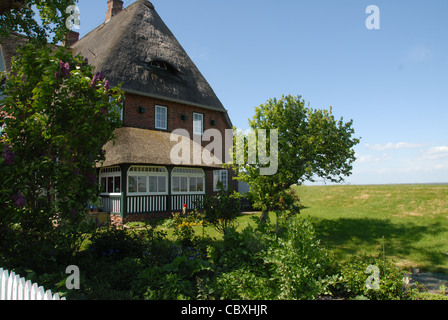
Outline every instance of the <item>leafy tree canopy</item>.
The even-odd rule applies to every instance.
[[[0,8],[0,37],[6,37],[13,33],[21,34],[32,41],[43,43],[47,43],[47,39],[51,39],[52,44],[63,40],[68,30],[66,26],[67,19],[72,19],[74,11],[66,9],[75,4],[79,0],[23,0],[11,2],[2,1]],[[39,18],[35,17],[38,12]]]
[[[93,67],[81,56],[75,56],[63,47],[56,49],[47,46],[37,47],[29,43],[19,48],[17,55],[13,58],[10,73],[0,73],[0,89],[4,96],[0,103],[0,177],[0,226],[7,227],[17,222],[23,229],[31,228],[39,231],[52,230],[51,221],[57,219],[59,227],[76,225],[82,220],[88,204],[95,200],[98,192],[98,181],[95,169],[95,164],[105,159],[102,147],[106,142],[112,139],[114,130],[121,125],[120,114],[124,93],[118,88],[111,88],[101,72],[95,72]]]
[[[352,165],[356,159],[353,147],[359,143],[359,139],[354,137],[353,121],[345,122],[341,119],[336,120],[331,110],[320,110],[305,107],[305,101],[299,96],[288,95],[278,99],[270,99],[264,104],[255,108],[255,114],[249,123],[253,135],[258,138],[258,148],[250,148],[251,137],[246,135],[245,159],[244,164],[234,162],[234,168],[238,173],[237,179],[250,184],[250,191],[248,195],[256,207],[265,211],[264,218],[269,210],[283,210],[297,203],[297,198],[290,189],[292,185],[314,180],[320,178],[333,182],[344,182],[344,177],[351,175]],[[262,160],[260,149],[265,144],[268,158],[272,161],[278,160],[277,171],[273,174],[262,175],[262,169],[273,165]],[[266,140],[261,142],[258,133],[262,130],[266,130]],[[278,129],[278,139],[268,133]],[[257,150],[257,161],[253,163],[247,159],[256,159],[253,154]],[[274,137],[277,148],[270,148]]]

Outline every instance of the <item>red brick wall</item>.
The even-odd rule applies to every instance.
[[[224,113],[218,111],[210,110],[178,103],[127,93],[126,97],[124,113],[124,126],[155,130],[155,106],[158,105],[167,107],[168,115],[168,126],[167,131],[171,132],[176,129],[186,129],[192,137],[193,129],[193,113],[195,112],[204,114],[204,130],[211,129],[217,129],[221,131],[224,138],[224,129],[231,129],[227,124]],[[142,114],[139,111],[140,106],[146,108],[146,112]],[[182,120],[182,115],[188,116],[188,120]],[[212,119],[216,121],[216,125],[211,124]]]
[[[167,117],[167,133],[177,129],[186,129],[189,133],[191,138],[193,138],[193,113],[195,112],[204,114],[204,131],[208,129],[216,129],[220,131],[223,139],[223,146],[222,153],[224,157],[225,151],[224,145],[225,139],[225,129],[231,129],[227,123],[225,114],[222,112],[211,110],[174,102],[127,93],[126,98],[124,112],[123,126],[145,129],[155,130],[155,106],[158,105],[167,107],[168,116]],[[207,194],[213,194],[213,170],[206,170],[206,176]],[[229,173],[229,185],[232,189],[237,190],[238,183],[232,179],[232,175]],[[203,147],[207,146],[211,142],[205,141],[201,143]],[[140,107],[144,107],[146,111],[143,113],[138,112]],[[189,116],[187,120],[182,120],[183,115]],[[216,125],[212,125],[212,120],[216,120]]]

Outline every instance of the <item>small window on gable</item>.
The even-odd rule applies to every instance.
[[[162,60],[153,60],[149,62],[148,61],[147,65],[149,69],[157,69],[172,72],[170,73],[176,74],[180,72],[173,66],[167,62]]]
[[[168,70],[168,67],[166,63],[162,61],[158,60],[153,60],[155,61],[151,61],[150,64],[151,66],[166,70]]]

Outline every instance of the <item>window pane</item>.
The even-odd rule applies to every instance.
[[[228,171],[226,170],[222,170],[221,173],[221,181],[223,184],[224,191],[225,190],[229,189],[228,188]]]
[[[180,191],[183,192],[188,192],[188,178],[186,177],[181,177],[181,182]]]
[[[166,177],[163,177],[159,176],[158,179],[158,191],[161,192],[165,192],[167,191],[166,184]]]
[[[223,185],[223,187],[226,191],[228,188],[228,171],[226,170],[216,170],[218,171],[214,171],[213,181],[214,185],[214,189],[215,191],[219,190],[218,186],[218,182],[221,182]]]
[[[217,184],[219,180],[219,171],[214,171],[213,174],[213,184],[214,190],[217,190]]]
[[[175,192],[179,192],[180,190],[180,180],[179,182],[180,178],[178,177],[173,177],[172,182],[172,190]]]
[[[167,111],[166,107],[164,107],[156,106],[155,113],[155,125],[157,129],[167,129]]]
[[[137,177],[133,176],[129,176],[128,179],[128,189],[130,193],[136,193],[137,191]]]
[[[154,192],[152,193],[158,192],[157,176],[150,176],[149,179],[149,192]]]
[[[194,113],[193,116],[193,132],[196,134],[203,134],[203,116],[202,114]]]
[[[114,183],[113,178],[113,177],[108,177],[107,180],[107,193],[112,193],[114,192],[113,181]]]
[[[197,191],[204,191],[204,179],[202,178],[196,178],[197,180]]]
[[[107,179],[106,177],[102,177],[101,179],[100,186],[100,193],[105,193],[106,191],[106,187]]]
[[[138,179],[138,192],[141,193],[146,193],[147,191],[147,180],[146,176],[139,176]]]
[[[115,191],[113,192],[117,193],[120,193],[121,191],[121,177],[114,177],[114,187]]]
[[[197,181],[195,177],[190,177],[190,192],[196,192],[197,190]]]

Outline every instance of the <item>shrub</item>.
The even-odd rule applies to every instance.
[[[277,299],[314,299],[323,294],[327,293],[328,284],[333,280],[334,272],[334,267],[331,259],[326,249],[320,245],[320,241],[315,236],[314,228],[308,220],[292,217],[287,222],[285,231],[280,236],[277,241],[273,243],[264,256],[264,262],[269,265],[271,274],[271,279],[276,282],[276,287],[278,288]]]
[[[273,285],[270,279],[265,277],[245,268],[241,268],[230,272],[221,274],[217,277],[215,285],[216,287],[216,292],[219,296],[220,299],[229,300],[266,300],[275,298],[272,294],[274,290],[271,286]]]
[[[219,233],[224,233],[225,229],[229,227],[234,227],[235,218],[236,219],[240,213],[240,200],[241,196],[239,193],[235,192],[232,193],[230,190],[225,190],[222,186],[222,182],[217,185],[221,188],[216,196],[206,196],[202,202],[201,205],[206,222],[214,226],[214,227]]]
[[[212,264],[197,255],[197,251],[193,247],[183,251],[183,253],[190,251],[187,255],[180,255],[171,262],[161,267],[151,267],[142,272],[141,277],[148,287],[144,297],[151,300],[181,300],[194,299],[198,294],[198,287],[196,283],[200,278],[207,275],[213,268]]]
[[[233,229],[227,229],[224,235],[224,240],[221,245],[210,250],[210,257],[219,267],[222,272],[216,279],[216,293],[220,299],[314,299],[328,292],[329,285],[334,282],[336,275],[334,265],[327,251],[320,244],[314,233],[314,229],[308,220],[292,217],[284,225],[284,232],[280,234],[278,238],[272,230],[268,231],[265,225],[261,224],[256,228],[247,227],[240,234]]]
[[[119,228],[112,228],[105,231],[99,231],[93,234],[91,238],[91,243],[88,249],[90,252],[98,257],[107,258],[121,259],[125,257],[141,257],[145,250],[145,244],[142,238],[125,229]]]
[[[404,285],[405,272],[401,270],[391,262],[383,259],[378,256],[363,256],[354,258],[349,263],[342,265],[341,270],[342,281],[340,283],[343,293],[348,298],[364,297],[371,300],[397,300],[410,299],[413,293],[412,290],[407,290]],[[368,266],[374,266],[378,268],[379,272],[379,289],[369,288],[368,284],[368,278],[373,279],[373,273],[368,270]]]

